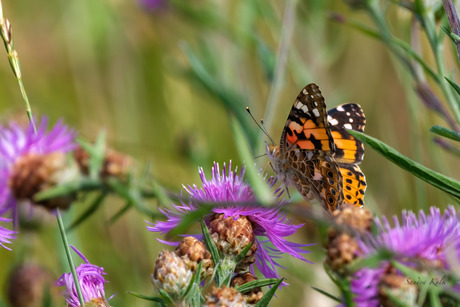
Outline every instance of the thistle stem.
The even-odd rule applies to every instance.
[[[75,267],[71,254],[71,250],[70,249],[65,231],[65,229],[61,214],[59,209],[56,209],[57,222],[58,222],[60,232],[63,242],[67,258],[71,271],[74,281],[77,292],[78,297],[80,302],[80,306],[85,306],[85,303],[82,294],[80,286]]]
[[[0,35],[4,43],[7,53],[10,65],[17,80],[24,101],[26,105],[26,113],[35,133],[37,132],[30,104],[22,79],[19,58],[14,46],[11,28],[11,25],[8,20],[3,17],[3,10],[1,0],[0,1]],[[84,306],[85,304],[76,272],[72,257],[71,258],[70,250],[61,214],[59,209],[56,210],[57,216],[57,220],[64,245],[68,262],[70,266],[80,303],[80,306]]]

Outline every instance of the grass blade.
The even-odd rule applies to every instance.
[[[441,136],[460,142],[460,133],[453,131],[447,128],[436,125],[429,130]]]

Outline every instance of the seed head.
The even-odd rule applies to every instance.
[[[153,274],[152,273],[151,278],[155,288],[159,290],[161,289],[168,293],[174,300],[179,300],[187,288],[191,280],[193,273],[182,259],[174,253],[166,250],[163,250],[159,255],[156,261]]]
[[[57,297],[57,292],[54,286],[54,278],[50,272],[40,266],[29,263],[20,266],[15,269],[14,270],[9,277],[7,295],[10,303],[12,307],[19,307],[40,306],[43,302],[43,295],[48,293],[54,295],[52,296]]]
[[[179,244],[174,253],[181,258],[192,272],[195,273],[197,269],[200,262],[202,263],[202,273],[201,271],[202,279],[212,275],[213,271],[213,264],[211,255],[203,243],[194,237],[185,237]]]
[[[213,289],[212,293],[207,297],[205,307],[243,307],[247,306],[243,297],[241,293],[238,292],[235,288],[227,287],[225,285],[221,288],[217,288]]]
[[[231,281],[231,286],[233,287],[242,285],[252,281],[257,280],[257,278],[249,272],[244,272],[246,273],[239,273],[234,276]],[[257,287],[246,293],[243,293],[244,298],[246,303],[254,305],[255,304],[263,297],[263,293],[261,288]]]
[[[257,246],[255,242],[255,237],[252,225],[246,216],[241,216],[236,220],[232,217],[225,218],[224,214],[214,214],[209,224],[209,231],[213,240],[221,254],[232,257],[237,257],[248,244],[253,243],[250,249],[238,265],[237,263],[236,272],[245,271],[248,267],[248,266],[255,262],[255,254],[257,250]]]
[[[35,194],[50,188],[74,178],[77,174],[75,167],[67,161],[65,154],[61,152],[55,152],[48,154],[42,155],[35,153],[29,153],[18,158],[12,168],[9,184],[15,198],[19,200],[29,200],[33,203]],[[49,209],[61,208],[66,210],[73,200],[72,196],[63,196],[39,202],[39,204]]]

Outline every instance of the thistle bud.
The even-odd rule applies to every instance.
[[[129,156],[115,151],[111,149],[106,149],[104,155],[104,160],[100,172],[99,176],[104,179],[109,177],[113,177],[118,178],[124,180],[129,173],[131,168],[133,165],[133,160]],[[89,172],[89,164],[90,156],[88,152],[81,147],[74,150],[74,157],[78,164],[82,173],[88,176]]]
[[[379,289],[378,296],[380,305],[384,307],[389,306],[393,306],[395,305],[391,297],[396,297],[399,301],[403,302],[403,306],[417,306],[417,301],[418,289],[415,284],[411,284],[407,282],[407,277],[401,275],[396,273],[391,269],[381,277],[379,284]]]
[[[217,288],[213,289],[211,294],[207,297],[205,306],[208,307],[243,307],[247,306],[243,297],[241,293],[238,292],[235,288],[227,287],[225,285],[221,288]]]
[[[212,258],[210,253],[202,242],[197,239],[193,237],[185,237],[179,244],[175,251],[175,254],[180,257],[185,263],[188,269],[195,273],[197,269],[200,262],[202,263],[202,269],[201,273],[202,279],[212,275],[213,271],[213,265]]]
[[[255,242],[255,237],[251,223],[245,216],[241,216],[236,220],[232,217],[225,218],[223,214],[215,214],[212,218],[209,225],[209,232],[219,251],[224,255],[228,257],[237,257],[248,244],[253,243],[246,255],[237,265],[235,271],[238,272],[246,270],[249,266],[255,262],[255,254],[257,250],[257,246]]]
[[[49,209],[61,208],[64,209],[68,208],[73,200],[73,196],[62,196],[38,202],[33,201],[35,194],[55,186],[71,180],[78,176],[78,171],[71,162],[67,160],[65,154],[58,152],[42,155],[35,153],[29,153],[18,158],[12,168],[9,184],[15,198],[19,200],[29,200],[34,203],[41,205]]]
[[[54,278],[50,272],[37,265],[28,263],[30,264],[24,264],[14,269],[9,277],[7,294],[8,299],[12,307],[41,306],[44,298],[43,295],[49,292],[53,297],[57,297],[57,292],[54,286]]]
[[[358,257],[358,253],[359,249],[358,244],[355,239],[346,233],[342,233],[329,242],[327,249],[327,253],[326,264],[335,271],[344,274],[344,267],[349,264]]]
[[[366,208],[360,208],[353,206],[347,206],[333,212],[333,217],[335,224],[328,229],[328,240],[326,245],[327,253],[326,264],[332,269],[340,274],[344,274],[344,267],[356,259],[359,253],[359,247],[354,235],[358,233],[362,234],[370,231],[372,226],[373,220],[371,212]]]
[[[180,300],[191,281],[193,273],[182,259],[174,253],[164,250],[159,255],[156,261],[153,274],[151,276],[154,287],[159,290],[163,290],[169,294],[173,300]]]
[[[239,273],[234,276],[231,281],[231,286],[233,287],[242,285],[252,281],[257,280],[257,278],[249,272],[244,272],[246,273]],[[246,293],[243,293],[244,298],[246,303],[254,305],[255,304],[262,298],[264,294],[263,293],[261,287],[257,287]]]

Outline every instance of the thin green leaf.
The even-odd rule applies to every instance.
[[[247,114],[244,109],[248,102],[235,90],[230,89],[224,84],[218,82],[216,76],[210,73],[202,61],[192,50],[187,44],[181,44],[182,49],[189,60],[190,66],[195,78],[194,79],[199,81],[209,93],[216,97],[232,115],[235,115],[240,123],[248,134],[248,138],[251,140],[251,144],[255,143],[258,137],[255,129],[251,126],[252,124],[248,118]],[[214,64],[212,61],[214,53],[206,57],[204,55],[200,58],[206,58],[208,63],[210,62]]]
[[[267,185],[264,181],[260,174],[255,167],[255,163],[253,155],[251,152],[248,140],[245,135],[242,127],[235,117],[231,116],[231,123],[236,145],[239,155],[246,165],[246,172],[245,174],[252,188],[257,199],[261,204],[265,206],[269,205],[273,203],[273,194],[269,190]]]
[[[412,305],[408,305],[408,302],[403,300],[397,295],[392,293],[392,291],[388,288],[384,288],[378,291],[383,291],[384,294],[389,298],[389,302],[391,302],[391,306],[400,307],[407,307]],[[414,306],[418,306],[420,305],[416,305]]]
[[[249,282],[239,286],[235,286],[236,289],[241,293],[245,293],[250,291],[256,288],[261,287],[267,286],[274,285],[279,281],[279,279],[273,278],[269,278],[265,279],[260,279]]]
[[[162,289],[159,289],[158,291],[162,297],[165,302],[169,305],[173,305],[174,301],[173,300],[167,292]]]
[[[99,177],[99,173],[102,168],[105,156],[105,131],[101,131],[98,136],[94,144],[92,144],[83,140],[78,140],[79,145],[86,151],[90,154],[88,169],[89,167],[89,174],[90,178],[95,179]]]
[[[275,283],[273,287],[259,300],[255,306],[256,307],[263,307],[268,306],[269,303],[273,297],[280,284],[283,282],[284,278],[280,278],[277,283]]]
[[[459,36],[452,32],[446,27],[445,26],[441,26],[441,29],[447,34],[454,44],[459,44],[460,42],[460,36]]]
[[[460,87],[453,81],[449,78],[448,77],[444,77],[455,91],[456,91],[457,94],[460,95]]]
[[[165,305],[166,307],[166,301],[163,299],[158,297],[154,297],[148,296],[134,292],[130,291],[126,292],[138,298],[150,301],[154,301]]]
[[[183,296],[184,297],[186,302],[190,304],[190,306],[200,306],[200,304],[202,297],[200,289],[201,275],[201,274],[203,263],[201,260],[194,274]]]
[[[181,234],[186,233],[189,228],[198,221],[205,216],[209,214],[214,207],[213,205],[209,204],[201,204],[200,206],[189,212],[185,215],[182,218],[179,224],[175,227],[168,233],[172,236],[178,235]]]
[[[453,131],[447,128],[436,125],[429,130],[439,135],[456,141],[460,142],[460,133]]]
[[[109,224],[113,224],[114,223],[121,217],[131,208],[132,208],[132,204],[131,202],[127,202],[125,206],[120,209],[115,215],[111,217],[108,221]]]
[[[432,79],[439,85],[442,79],[436,74],[434,70],[430,68],[423,58],[413,50],[411,46],[405,42],[395,37],[391,36],[392,37],[388,37],[389,43],[400,48],[404,51],[423,68],[425,72],[429,74]],[[345,19],[345,24],[363,33],[364,34],[377,39],[385,43],[385,39],[380,33],[373,29],[357,21]],[[341,17],[337,19],[343,20]]]
[[[313,286],[311,288],[324,295],[340,303],[342,303],[342,301],[340,299],[333,295],[323,290]]]
[[[439,291],[435,291],[436,288],[435,287],[431,287],[429,290],[429,292],[430,306],[435,307],[441,307],[443,306],[440,300],[439,295]]]
[[[336,272],[333,271],[324,263],[323,267],[330,278],[342,292],[342,293],[346,306],[353,306],[354,302],[353,301],[353,293],[351,292],[350,285],[350,281],[337,275]]]
[[[78,226],[88,218],[99,208],[107,194],[106,192],[101,192],[94,200],[78,218],[66,228],[66,232],[70,232]]]
[[[203,219],[200,222],[202,230],[203,236],[203,240],[206,246],[206,247],[211,254],[214,265],[218,264],[220,261],[220,254],[213,240],[212,239],[208,229]]]
[[[251,243],[245,246],[244,248],[237,257],[236,256],[235,262],[238,263],[245,257],[247,253],[250,249],[252,247],[253,243],[251,241]]]
[[[142,196],[140,191],[136,187],[130,186],[123,182],[123,183],[119,181],[115,178],[109,178],[106,183],[113,191],[121,197],[128,202],[133,204],[136,209],[145,214],[152,217],[163,217],[163,215],[157,212],[151,210],[144,206]]]
[[[376,139],[365,134],[350,130],[348,132],[356,138],[371,147],[387,159],[419,178],[441,190],[455,197],[460,199],[460,182],[456,180],[432,170],[410,159],[384,143]]]
[[[379,250],[377,253],[365,258],[360,258],[356,260],[349,265],[347,267],[347,271],[354,273],[355,272],[363,268],[377,268],[380,264],[383,261],[391,259],[391,258],[393,254],[389,251],[383,250]]]
[[[102,187],[101,183],[96,180],[83,179],[83,180],[74,181],[59,185],[54,187],[38,193],[34,196],[34,200],[38,202],[38,201],[42,201],[48,199],[66,195],[73,194],[79,191],[90,191],[103,188]]]

